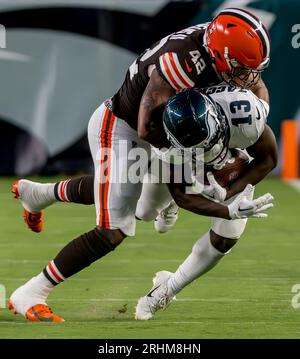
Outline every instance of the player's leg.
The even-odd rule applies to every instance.
[[[44,320],[61,321],[62,319],[54,315],[50,311],[46,303],[47,298],[54,287],[76,273],[89,265],[94,261],[102,257],[111,251],[122,241],[125,236],[117,231],[106,231],[105,229],[96,227],[95,229],[78,237],[65,246],[58,254],[43,270],[40,274],[30,280],[22,286],[15,290],[10,299],[10,308],[31,320]],[[98,171],[100,170],[100,157],[97,153],[102,152],[102,145],[100,149],[100,141],[95,140],[95,136],[102,130],[104,119],[107,123],[107,112],[105,106],[101,105],[95,112],[90,121],[89,129],[90,145],[92,154]],[[106,137],[106,133],[103,133],[103,137]],[[101,186],[95,183],[95,187]],[[53,192],[55,187],[60,187],[53,185]],[[90,184],[93,189],[94,184]],[[95,131],[96,135],[91,132]],[[99,123],[97,129],[97,121]],[[99,211],[97,209],[97,217]]]
[[[144,221],[154,221],[161,211],[172,201],[172,197],[165,183],[157,183],[153,177],[148,173],[144,177],[143,183],[142,192],[137,204],[136,217]]]
[[[94,196],[93,189],[94,175],[86,175],[74,178],[71,178],[54,183],[41,183],[23,179],[16,181],[13,185],[12,191],[21,202],[24,208],[25,208],[32,213],[36,213],[57,202],[67,202],[88,205],[94,204]]]
[[[178,208],[178,206],[173,199],[160,211],[160,212],[156,218],[154,224],[155,230],[159,233],[165,233],[172,229],[178,219],[179,206]]]
[[[117,122],[113,114],[102,106],[93,115],[89,124],[89,140],[95,166],[95,176],[94,187],[97,227],[91,231],[84,234],[75,239],[65,246],[58,254],[44,269],[39,275],[33,278],[15,291],[10,298],[10,308],[32,320],[44,320],[61,321],[61,319],[53,314],[47,306],[46,301],[49,294],[53,289],[57,285],[115,249],[127,235],[134,235],[135,227],[135,216],[136,204],[141,192],[142,182],[136,184],[128,182],[122,183],[113,181],[117,167],[122,173],[127,172],[130,162],[124,148],[118,152],[118,148],[122,140],[128,140],[133,145],[132,137],[138,141],[136,133],[123,121]],[[116,158],[113,154],[116,146],[116,152],[121,153],[121,158]],[[100,142],[98,135],[100,133]]]
[[[94,204],[94,198],[93,187],[94,175],[87,175],[81,177],[64,180],[56,183],[43,183],[35,182],[24,179],[18,180],[13,184],[12,191],[15,195],[15,198],[19,199],[24,209],[24,221],[32,231],[39,232],[43,229],[44,221],[43,210],[54,203],[59,202],[69,202],[83,204],[87,205]]]
[[[190,254],[174,273],[163,271],[157,273],[153,281],[154,285],[147,296],[140,298],[136,310],[136,319],[143,320],[147,320],[152,318],[158,309],[164,309],[183,288],[216,266],[219,261],[227,254],[236,243],[243,233],[248,219],[228,220],[213,217],[211,230],[199,239],[194,245]],[[226,202],[231,202],[235,197]],[[151,297],[148,296],[151,292]]]
[[[83,269],[112,251],[120,244],[125,236],[120,230],[108,231],[98,227],[80,236],[68,243],[48,265],[43,270],[40,274],[34,277],[13,292],[10,298],[9,304],[9,308],[22,315],[32,321],[64,321],[63,319],[55,315],[47,305],[47,299],[54,287]]]
[[[155,221],[154,224],[156,230],[160,233],[165,233],[174,225],[178,218],[178,208],[171,195],[166,184],[162,179],[162,173],[153,173],[152,171],[148,171],[143,180],[143,189],[137,205],[136,216],[139,219],[146,221]],[[161,166],[157,165],[158,158],[152,156],[151,169],[155,167],[158,172]]]

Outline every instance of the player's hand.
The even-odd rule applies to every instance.
[[[249,196],[253,190],[253,185],[248,184],[244,190],[244,191],[240,193],[232,203],[228,205],[229,215],[231,219],[238,219],[252,217],[261,218],[269,216],[264,212],[268,210],[273,207],[273,202],[272,204],[273,199],[274,199],[272,195],[268,193],[253,200],[248,200]]]
[[[214,175],[210,172],[207,173],[207,178],[209,182],[209,185],[205,185],[202,194],[209,199],[214,200],[220,202],[224,202],[225,199],[227,195],[227,192],[225,188],[221,187],[214,177]]]

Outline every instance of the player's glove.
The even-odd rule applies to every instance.
[[[232,203],[228,205],[229,215],[231,219],[240,219],[245,218],[252,217],[261,218],[269,216],[264,212],[273,207],[273,202],[272,204],[273,199],[274,199],[272,195],[268,193],[253,200],[248,199],[253,189],[252,185],[248,184],[244,190],[244,191],[240,193]]]
[[[219,185],[219,184],[214,177],[214,175],[210,172],[207,173],[207,178],[209,182],[209,185],[205,185],[202,193],[206,198],[220,202],[222,202],[226,199],[227,193],[226,189]]]

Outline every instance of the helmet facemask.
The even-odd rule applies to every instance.
[[[246,67],[241,65],[234,59],[230,59],[228,53],[228,49],[226,46],[224,53],[224,57],[226,61],[227,65],[230,70],[229,72],[222,72],[221,75],[224,81],[233,87],[240,87],[248,89],[253,87],[257,84],[261,77],[261,72],[267,68],[269,64],[269,58],[267,58],[260,64],[259,68],[254,69]]]

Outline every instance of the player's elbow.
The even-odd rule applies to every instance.
[[[266,175],[272,171],[277,165],[278,161],[278,157],[277,154],[273,153],[275,154],[270,154],[264,157],[264,159],[262,159],[258,162],[260,162],[260,173],[264,173]]]
[[[265,163],[265,164],[268,168],[269,172],[270,172],[277,166],[278,162],[278,153],[277,148],[274,148],[274,150],[270,152],[266,158]]]
[[[269,162],[270,170],[272,170],[277,166],[278,162],[278,154],[277,152],[272,156],[270,157]]]

